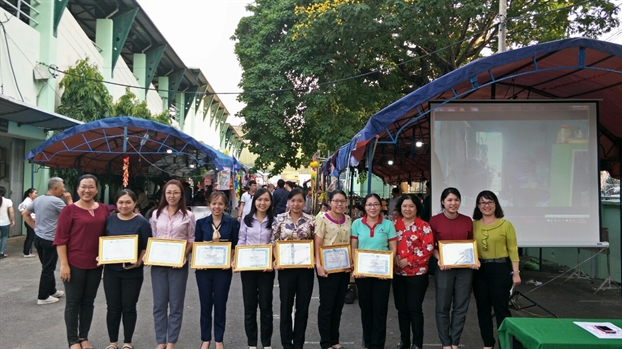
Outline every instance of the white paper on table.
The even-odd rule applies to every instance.
[[[616,326],[609,322],[573,322],[578,326],[584,329],[594,335],[598,338],[605,339],[622,339],[622,329]],[[605,333],[597,329],[595,326],[605,326],[610,328],[616,331],[615,333]]]

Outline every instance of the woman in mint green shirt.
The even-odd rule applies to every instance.
[[[504,214],[497,197],[493,192],[486,190],[478,194],[476,201],[476,205],[473,216],[473,236],[476,241],[481,265],[479,269],[474,272],[473,285],[474,296],[476,300],[480,333],[483,340],[485,349],[491,349],[495,343],[491,310],[494,310],[498,328],[506,317],[512,316],[508,307],[511,288],[521,283],[519,272],[519,260],[516,233],[511,223],[503,218]]]
[[[386,324],[391,280],[371,277],[356,277],[363,330],[364,347],[368,349],[384,349],[386,338]],[[356,249],[385,251],[391,251],[395,256],[397,243],[397,235],[393,223],[380,215],[381,209],[381,201],[379,195],[371,193],[364,198],[365,217],[355,220],[352,224],[351,244],[352,254]]]

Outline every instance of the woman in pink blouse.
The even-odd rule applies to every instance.
[[[401,217],[396,220],[395,227],[398,239],[393,282],[393,289],[395,305],[398,312],[398,320],[401,336],[401,341],[396,349],[418,349],[423,347],[423,335],[424,321],[422,309],[422,305],[429,282],[428,277],[428,262],[434,250],[434,240],[431,228],[428,223],[419,218],[422,208],[421,200],[412,194],[405,194],[398,201],[396,207]],[[411,327],[413,332],[411,347]]]
[[[174,349],[179,336],[182,322],[188,272],[188,265],[185,260],[183,267],[179,268],[156,266],[151,266],[151,274],[153,293],[153,314],[157,345],[157,349]],[[182,183],[177,180],[170,180],[164,185],[159,206],[152,214],[151,221],[151,226],[154,238],[165,239],[186,240],[186,256],[190,253],[195,237],[195,220],[191,211],[187,210],[185,203],[185,195]]]
[[[98,186],[98,181],[95,176],[88,174],[80,177],[78,181],[78,194],[80,198],[77,202],[64,208],[59,215],[54,242],[60,262],[60,276],[64,284],[66,295],[65,320],[69,349],[87,349],[92,347],[89,342],[88,337],[94,310],[94,302],[101,279],[102,267],[97,265],[99,238],[104,234],[106,221],[108,214],[107,206],[97,202]]]

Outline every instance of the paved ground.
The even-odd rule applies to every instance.
[[[54,305],[36,306],[36,300],[40,265],[38,259],[22,259],[21,250],[23,237],[10,238],[7,250],[9,257],[0,261],[0,349],[37,348],[66,348],[63,314],[64,308],[64,299]],[[547,266],[548,272],[522,272],[523,284],[517,289],[522,293],[560,317],[595,318],[620,318],[622,314],[622,300],[619,289],[602,291],[595,294],[593,289],[601,281],[590,282],[586,280],[558,278],[553,280],[560,272],[556,266]],[[228,318],[224,344],[228,348],[245,348],[246,340],[243,328],[243,312],[240,277],[236,274],[232,283],[228,305]],[[183,326],[177,348],[198,348],[200,344],[199,327],[199,307],[197,289],[194,276],[192,271],[188,283]],[[134,342],[137,349],[154,348],[155,344],[151,309],[152,303],[151,282],[147,271],[138,307],[139,317]],[[348,348],[360,348],[361,329],[359,308],[356,303],[344,307],[341,329],[342,344]],[[109,345],[105,322],[105,296],[101,288],[96,301],[96,308],[90,338],[94,347],[102,349]],[[434,283],[431,281],[424,304],[425,324],[424,348],[440,348],[434,320]],[[475,301],[472,299],[461,344],[462,348],[481,348],[475,309]],[[316,285],[310,307],[310,316],[306,336],[307,348],[319,348],[317,326],[318,289]],[[387,348],[393,349],[399,340],[396,312],[391,298],[389,310]],[[278,328],[278,312],[279,306],[278,285],[275,285],[273,308],[275,312],[275,332],[273,336],[273,348],[280,348]],[[514,316],[541,316],[547,314],[536,307],[514,312]],[[524,283],[530,279],[546,283],[552,281],[541,288],[535,290],[533,285]],[[518,304],[528,304],[524,298]],[[58,278],[59,290],[63,285]]]

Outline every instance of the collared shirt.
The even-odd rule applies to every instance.
[[[434,239],[431,227],[428,223],[417,217],[413,223],[406,227],[402,218],[398,219],[395,224],[398,239],[396,252],[399,259],[407,259],[408,263],[406,267],[402,268],[395,266],[394,273],[398,275],[406,276],[425,275],[428,271],[428,262],[433,253],[434,247]]]
[[[185,240],[189,243],[193,243],[195,239],[195,221],[193,213],[188,210],[185,216],[184,216],[180,209],[174,215],[169,216],[167,208],[164,208],[158,218],[156,209],[152,214],[151,225],[154,238],[165,239],[170,239]]]
[[[289,212],[276,215],[272,228],[273,232],[271,241],[274,245],[278,240],[309,240],[313,239],[314,233],[314,217],[303,212],[297,222],[294,222]]]
[[[240,227],[238,245],[255,245],[270,244],[272,237],[272,227],[268,225],[268,217],[266,216],[260,223],[255,214],[254,216],[253,214],[252,225],[253,226],[249,227],[242,220],[240,223]]]
[[[242,216],[242,220],[247,215],[250,213],[252,206],[253,195],[247,192],[243,194],[242,193],[241,202],[244,203],[244,204]]]
[[[328,211],[317,217],[315,221],[316,222],[315,229],[315,234],[323,239],[323,246],[327,246],[341,244],[350,244],[351,228],[352,223],[350,217],[344,214],[341,221],[337,221],[331,218]]]
[[[352,225],[352,234],[351,239],[358,239],[358,249],[371,250],[389,251],[389,241],[397,240],[397,235],[393,223],[387,219],[383,219],[381,215],[378,218],[378,222],[373,226],[369,226],[367,223],[367,215],[365,217],[355,220]]]
[[[224,242],[225,241],[231,242],[231,246],[233,250],[238,242],[239,222],[231,217],[224,214],[221,219],[220,227],[218,230],[220,234],[220,241]],[[209,215],[196,221],[195,241],[199,242],[208,241],[212,241],[214,232],[213,221],[213,216]]]

